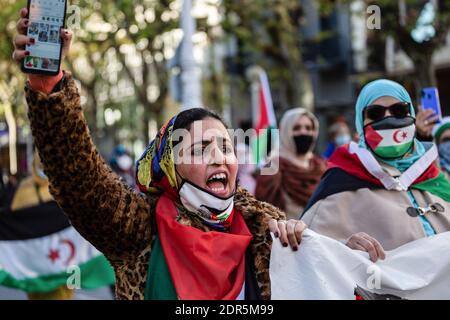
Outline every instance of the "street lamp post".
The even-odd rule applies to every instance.
[[[252,123],[254,128],[258,127],[257,126],[259,109],[260,100],[259,102],[260,80],[260,75],[262,71],[261,67],[257,66],[258,65],[254,65],[247,68],[246,73],[247,79],[251,82],[250,89],[251,96],[252,116]]]
[[[192,5],[192,0],[184,0],[183,3],[181,18],[181,27],[184,33],[181,46],[180,57],[181,81],[181,108],[184,110],[196,107],[202,107],[201,88],[201,78],[200,71],[194,59],[192,37],[195,31],[196,27],[195,19],[193,18],[191,13]]]

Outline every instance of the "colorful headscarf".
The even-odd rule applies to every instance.
[[[180,207],[184,208],[186,212],[197,217],[207,226],[217,230],[227,230],[233,221],[234,210],[226,212],[228,214],[219,213],[193,212],[185,207],[180,197],[179,188],[182,187],[178,185],[175,167],[173,137],[174,126],[177,116],[173,116],[166,124],[162,126],[157,135],[136,163],[136,182],[141,192],[153,194],[165,194]]]
[[[141,157],[136,161],[136,181],[140,190],[145,193],[159,193],[166,192],[172,195],[176,195],[178,188],[174,160],[172,134],[174,125],[176,120],[176,116],[173,116],[166,124],[162,126],[154,140],[149,145]]]
[[[439,144],[438,148],[439,152],[439,158],[440,164],[442,169],[449,173],[450,173],[450,142],[444,142]],[[435,140],[436,144],[438,144],[442,134],[447,130],[450,129],[450,117],[444,117],[441,122],[435,125],[432,132],[433,136]]]
[[[397,99],[400,101],[410,103],[411,106],[410,115],[415,118],[415,113],[410,96],[404,87],[398,83],[387,79],[379,79],[371,82],[364,86],[357,99],[355,110],[355,125],[360,138],[359,142],[359,146],[370,150],[366,144],[364,134],[364,122],[363,115],[364,109],[380,97],[389,96]],[[402,172],[406,170],[426,152],[424,145],[416,139],[414,139],[414,148],[412,153],[403,158],[391,160],[380,160],[396,168]]]

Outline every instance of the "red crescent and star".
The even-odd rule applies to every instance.
[[[403,131],[400,129],[398,130],[396,130],[393,134],[393,139],[396,143],[400,143],[404,141],[405,141],[408,136],[407,132]]]
[[[65,265],[69,265],[70,261],[74,259],[76,250],[73,241],[72,241],[68,239],[64,239],[60,241],[60,244],[64,244],[67,245],[70,251],[69,256],[65,262]],[[57,260],[61,258],[59,249],[50,249],[48,254],[47,257],[52,263],[52,264],[56,262]]]

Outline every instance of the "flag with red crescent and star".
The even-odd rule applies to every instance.
[[[78,279],[78,283],[82,289],[92,289],[112,285],[115,281],[114,271],[105,257],[73,228],[67,218],[48,192],[48,187],[46,183],[36,186],[31,178],[26,178],[17,189],[12,190],[13,197],[4,206],[0,207],[0,285],[33,293],[46,293],[66,285],[70,281]],[[40,200],[36,195],[36,188],[39,188]]]
[[[368,126],[365,131],[365,136],[366,142],[371,149],[378,155],[382,157],[388,157],[392,154],[403,154],[407,152],[410,147],[413,140],[415,136],[415,124],[410,124],[412,125],[402,128],[379,130],[374,130],[372,126]]]

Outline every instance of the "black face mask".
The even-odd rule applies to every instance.
[[[293,137],[296,148],[296,151],[298,155],[306,154],[310,149],[313,143],[314,137],[311,135],[297,135]]]

